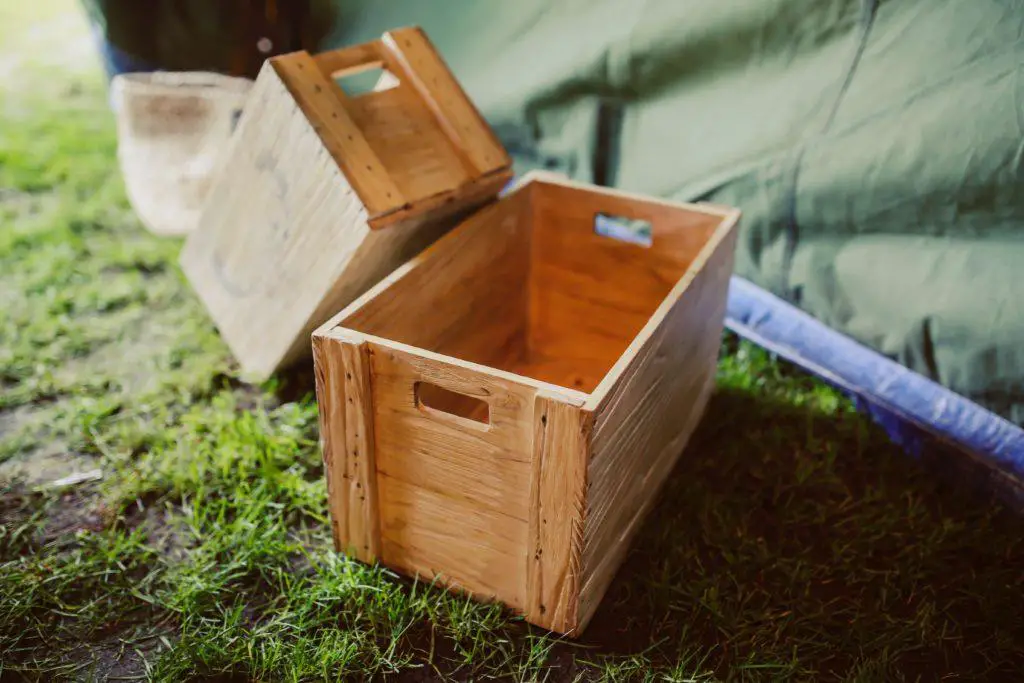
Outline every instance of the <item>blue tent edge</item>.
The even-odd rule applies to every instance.
[[[951,463],[960,471],[971,471],[984,477],[986,487],[994,485],[1001,488],[1000,495],[1024,506],[1024,430],[992,412],[840,333],[803,311],[739,276],[733,276],[730,285],[725,326],[738,335],[817,376],[851,398],[859,410],[867,414],[886,431],[892,440],[914,457],[925,457],[937,447],[964,461]]]

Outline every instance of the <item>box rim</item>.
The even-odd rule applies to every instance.
[[[515,383],[543,392],[564,402],[579,407],[583,407],[589,395],[583,392],[490,366],[472,362],[419,347],[343,327],[337,327],[321,334],[315,333],[316,338],[359,343],[367,342],[378,346],[418,356],[424,359],[456,366],[471,371],[489,375],[495,378]]]

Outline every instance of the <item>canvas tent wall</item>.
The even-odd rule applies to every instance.
[[[326,47],[364,41],[394,26],[417,24],[425,29],[515,158],[518,173],[539,166],[582,179],[679,200],[704,200],[741,206],[744,212],[731,314],[733,326],[826,376],[844,367],[843,384],[882,414],[958,443],[1011,481],[1024,481],[1024,448],[1018,425],[1024,423],[1024,279],[1015,274],[1024,257],[1024,3],[1014,0],[522,0],[510,4],[471,0],[340,0]]]

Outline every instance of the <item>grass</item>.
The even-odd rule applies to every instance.
[[[504,611],[347,560],[330,549],[312,384],[303,372],[258,387],[241,384],[229,355],[176,267],[180,241],[154,238],[143,231],[127,205],[115,161],[116,142],[102,81],[92,67],[55,75],[39,90],[5,83],[0,121],[0,530],[0,680],[325,680],[391,677],[401,680],[819,681],[1014,680],[1024,668],[1024,537],[1018,517],[947,484],[896,449],[833,391],[746,344],[727,337],[709,412],[583,639],[569,643],[532,628]],[[61,489],[47,484],[64,475],[99,468],[103,479]]]

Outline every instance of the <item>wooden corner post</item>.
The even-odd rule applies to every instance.
[[[366,563],[374,563],[380,555],[380,539],[371,384],[369,346],[360,336],[333,332],[313,336],[313,347],[317,398],[320,412],[321,443],[326,475],[333,533],[336,549]]]
[[[562,633],[572,633],[580,626],[578,609],[586,493],[587,457],[591,427],[591,414],[568,397],[541,391],[536,396],[534,414],[534,434],[529,531],[529,549],[527,572],[527,620]]]

